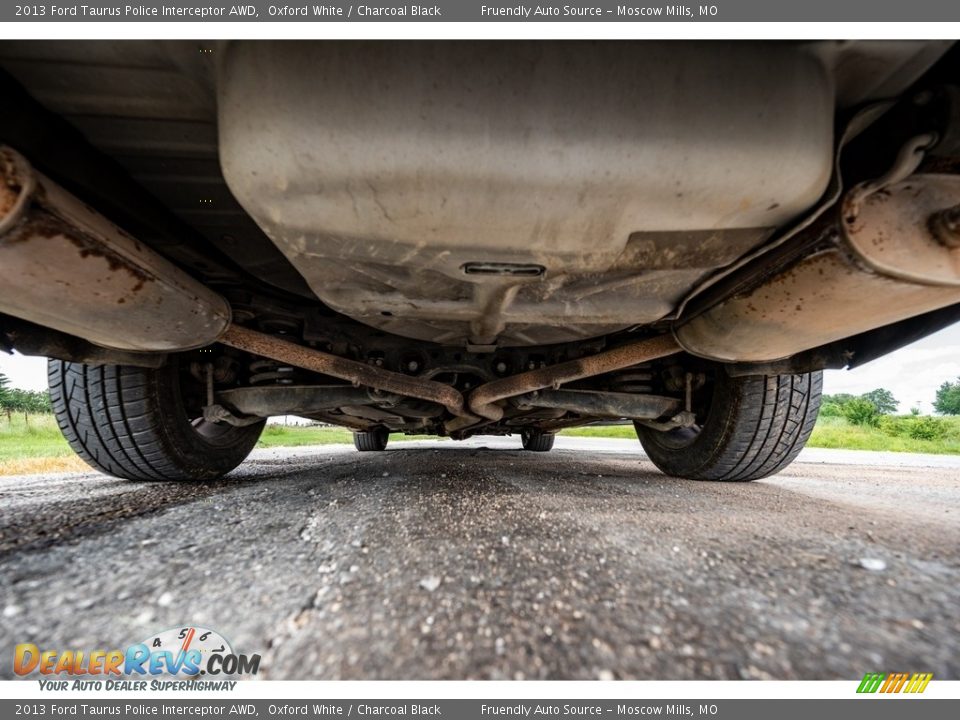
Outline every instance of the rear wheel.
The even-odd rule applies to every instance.
[[[94,366],[49,359],[48,364],[49,394],[58,425],[73,450],[95,469],[120,478],[135,480],[212,480],[225,475],[245,459],[258,440],[265,421],[242,427],[202,420],[197,402],[186,402],[187,394],[193,392],[174,358],[158,369],[123,366]]]
[[[668,475],[697,480],[752,481],[777,473],[794,460],[809,438],[819,411],[822,382],[822,372],[792,375],[731,377],[718,368],[716,376],[707,386],[697,413],[698,424],[691,428],[681,428],[663,432],[636,423],[636,430],[642,446],[655,465]]]
[[[355,447],[359,451],[382,451],[386,448],[390,434],[386,428],[378,428],[370,431],[355,432],[353,435]]]
[[[522,446],[524,450],[538,452],[545,452],[550,451],[553,447],[555,438],[554,434],[545,433],[536,429],[526,429],[521,432],[521,436]]]

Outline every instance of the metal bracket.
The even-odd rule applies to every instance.
[[[666,421],[640,420],[634,421],[638,424],[660,431],[667,431],[675,429],[693,427],[696,423],[696,418],[693,413],[685,411],[681,411]]]
[[[844,200],[844,217],[850,222],[859,215],[862,204],[867,197],[881,190],[904,180],[916,171],[920,166],[925,156],[927,150],[931,149],[938,142],[938,134],[930,132],[912,137],[902,146],[894,162],[887,172],[878,178],[861,183],[852,188]]]
[[[264,418],[257,416],[239,416],[232,413],[221,405],[214,404],[203,407],[203,417],[207,422],[218,423],[223,422],[238,427],[242,427],[252,425],[263,421]]]

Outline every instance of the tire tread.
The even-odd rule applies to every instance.
[[[638,427],[638,434],[652,460],[666,473],[692,479],[742,482],[756,480],[779,472],[793,461],[809,439],[818,415],[822,385],[822,372],[793,375],[761,376],[726,378],[723,407],[716,409],[706,421],[720,424],[719,430],[712,433],[701,432],[706,438],[698,438],[690,446],[679,449],[669,449],[657,442],[656,432]]]
[[[214,458],[218,450],[211,448],[209,465],[198,463],[196,454],[172,430],[169,424],[187,420],[174,416],[161,402],[161,394],[170,391],[159,379],[156,370],[127,366],[96,366],[50,359],[48,363],[48,384],[51,403],[58,426],[71,448],[93,468],[117,477],[134,480],[181,480],[214,479],[239,463],[255,443],[260,428],[252,428],[221,456]]]

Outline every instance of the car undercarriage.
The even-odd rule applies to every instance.
[[[798,454],[814,426],[823,369],[856,367],[960,320],[960,51],[945,42],[309,42],[29,42],[0,43],[0,340],[8,350],[49,357],[51,393],[61,428],[75,450],[96,468],[131,479],[204,479],[222,476],[245,458],[269,416],[296,415],[352,429],[359,450],[383,450],[389,434],[520,435],[526,450],[548,451],[558,430],[601,422],[631,420],[649,457],[668,474],[698,479],[752,480],[781,470]]]

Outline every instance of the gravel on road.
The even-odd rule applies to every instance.
[[[762,678],[859,679],[866,671],[928,671],[940,679],[960,677],[960,458],[890,458],[839,451],[809,451],[777,477],[751,484],[686,482],[662,476],[631,441],[560,438],[554,453],[521,453],[517,439],[482,438],[466,442],[399,443],[382,453],[357,453],[342,446],[260,451],[225,481],[199,484],[131,483],[92,473],[0,478],[0,647],[7,658],[17,643],[32,642],[49,649],[123,648],[165,628],[198,624],[223,633],[239,652],[262,654],[260,677],[275,679],[610,679]],[[11,676],[11,663],[3,662],[0,675]]]

